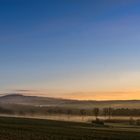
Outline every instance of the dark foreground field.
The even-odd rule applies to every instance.
[[[46,120],[32,119],[14,118],[4,117],[0,117],[0,140],[140,140],[140,131],[139,129],[135,129],[129,128],[131,129],[125,128],[96,128],[91,125],[93,124],[82,123],[68,122],[54,121]]]

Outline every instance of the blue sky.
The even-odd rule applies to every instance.
[[[85,99],[112,99],[120,97],[120,92],[123,98],[128,97],[125,93],[129,93],[129,98],[135,98],[139,98],[138,93],[140,90],[140,54],[139,56],[140,48],[140,8],[139,10],[140,2],[137,0],[86,0],[33,0],[35,1],[27,0],[0,0],[0,66],[0,93],[10,93],[25,89],[33,91],[35,90],[40,92],[34,92],[34,94],[39,95],[59,97]],[[137,92],[136,97],[135,97],[130,92]]]

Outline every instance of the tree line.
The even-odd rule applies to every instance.
[[[19,106],[17,109],[16,107],[10,108],[0,107],[0,114],[11,114],[26,115],[24,114],[34,115],[38,114],[43,115],[62,114],[70,116],[71,115],[80,115],[82,117],[83,115],[83,117],[87,115],[88,116],[96,116],[94,117],[98,118],[98,116],[104,116],[105,118],[109,118],[109,119],[113,116],[126,116],[135,117],[140,116],[140,109],[136,109],[122,108],[114,108],[110,107],[106,108],[97,108],[97,107],[89,109],[79,109],[69,108],[53,107],[29,107]]]

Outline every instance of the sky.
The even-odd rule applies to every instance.
[[[0,95],[6,94],[17,93],[29,95],[44,96],[85,100],[103,100],[140,99],[140,7],[140,0],[58,0],[0,0]]]

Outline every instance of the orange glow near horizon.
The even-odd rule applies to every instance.
[[[9,90],[5,91],[1,91],[1,94],[6,93],[17,93],[32,96],[41,96],[59,98],[71,99],[84,100],[139,100],[140,98],[140,72],[136,71],[133,71],[129,72],[125,72],[116,74],[114,73],[103,73],[99,76],[100,75],[95,75],[91,73],[86,74],[82,76],[65,77],[65,79],[55,80],[52,81],[48,83],[46,80],[42,81],[38,81],[37,83],[30,83],[23,86],[19,85],[15,85],[10,87]]]
[[[74,92],[72,91],[62,90],[58,89],[60,90],[15,90],[15,93],[21,94],[29,96],[35,96],[50,97],[59,98],[68,99],[85,100],[139,100],[140,98],[140,90],[132,90],[116,91],[86,91],[88,92],[84,91],[80,92],[82,91],[77,92],[79,91]]]
[[[83,93],[75,93],[75,95],[67,96],[66,97],[66,98],[71,99],[86,100],[139,100],[140,98],[140,92],[134,92],[136,91],[132,92],[123,92],[117,91],[119,92],[99,92]]]

